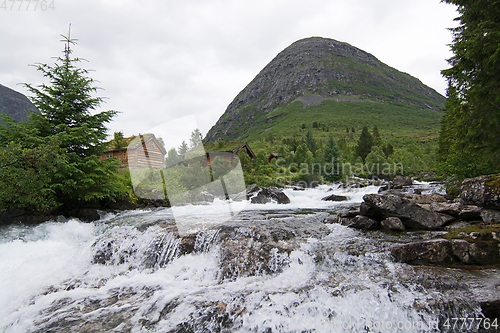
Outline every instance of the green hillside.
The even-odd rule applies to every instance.
[[[326,139],[331,133],[337,138],[350,137],[353,128],[357,133],[365,126],[371,127],[377,125],[379,129],[388,139],[393,140],[410,137],[419,141],[431,141],[437,139],[440,126],[439,122],[443,112],[435,110],[422,108],[418,106],[405,104],[398,102],[379,102],[368,100],[357,102],[339,102],[331,100],[324,100],[321,104],[305,107],[302,102],[296,101],[267,113],[262,113],[253,118],[251,122],[244,122],[239,125],[243,135],[238,139],[251,142],[272,136],[276,138],[282,138],[297,135],[302,136],[310,129],[314,130],[314,134],[319,140]]]

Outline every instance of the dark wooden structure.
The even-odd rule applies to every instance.
[[[210,146],[206,147],[206,161],[203,166],[211,165],[211,161],[212,161],[217,157],[223,158],[227,160],[232,164],[233,160],[237,157],[239,152],[243,150],[248,154],[251,159],[257,157],[249,146],[247,142],[235,142],[233,143],[225,144],[224,146],[216,148],[218,149],[213,151]]]

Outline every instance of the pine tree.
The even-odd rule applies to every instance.
[[[373,138],[371,134],[370,134],[368,129],[365,125],[362,130],[356,149],[356,155],[360,157],[363,161],[364,162],[366,158],[366,157],[370,152],[373,145]]]
[[[65,163],[59,166],[59,171],[53,180],[52,188],[58,199],[63,205],[80,201],[88,201],[100,199],[111,198],[116,194],[116,189],[113,185],[114,173],[118,161],[114,159],[100,161],[97,156],[106,149],[104,141],[107,137],[105,123],[110,122],[116,111],[106,111],[92,114],[100,105],[103,101],[101,97],[92,97],[99,90],[94,85],[95,81],[87,75],[89,71],[76,66],[82,60],[72,57],[71,45],[76,45],[75,40],[70,38],[69,34],[61,39],[65,44],[62,57],[58,57],[54,65],[43,64],[39,63],[36,67],[51,83],[37,86],[24,84],[34,96],[30,99],[41,114],[34,113],[30,118],[30,123],[37,132],[37,136],[45,141],[50,141],[52,137],[56,136],[59,147],[65,151]]]
[[[173,166],[180,162],[182,160],[181,156],[178,155],[176,150],[174,147],[167,152],[167,156],[165,160],[165,165],[166,163],[167,167]]]
[[[59,133],[64,134],[60,145],[72,156],[72,160],[77,160],[81,157],[95,156],[107,149],[102,143],[107,137],[105,123],[109,122],[118,113],[114,111],[105,111],[94,114],[90,112],[97,109],[104,100],[100,97],[91,96],[99,90],[94,85],[95,81],[86,75],[90,72],[75,65],[82,59],[71,57],[72,52],[71,45],[76,45],[76,40],[70,38],[68,33],[68,37],[62,36],[65,44],[62,58],[58,57],[54,65],[40,64],[36,65],[37,70],[50,80],[50,85],[43,84],[39,86],[34,86],[30,84],[25,84],[29,91],[35,95],[30,99],[40,112],[39,116],[35,114],[33,119],[41,137],[45,137]]]
[[[500,171],[500,122],[500,60],[498,45],[500,38],[500,2],[496,0],[461,1],[455,0],[443,0],[447,3],[457,5],[460,16],[456,19],[461,22],[458,27],[451,29],[454,37],[451,47],[454,54],[448,61],[451,67],[441,72],[448,79],[447,101],[445,108],[445,115],[442,120],[439,145],[439,160],[444,171],[455,174],[462,178],[475,176],[484,173],[492,173]]]
[[[190,148],[192,148],[202,145],[202,135],[199,129],[197,128],[191,133],[190,142]]]
[[[306,134],[305,142],[309,151],[313,153],[314,151],[315,153],[318,148],[318,144],[315,138],[314,138],[311,130],[308,130],[308,131]]]
[[[188,144],[184,141],[183,140],[181,144],[178,148],[178,154],[182,156],[183,155],[187,152],[188,152],[189,148]]]
[[[342,166],[343,166],[342,162],[341,153],[339,148],[335,140],[331,134],[324,147],[323,153],[324,155],[324,179],[328,181],[337,181],[341,179],[343,175]]]
[[[377,125],[374,125],[372,132],[373,141],[373,145],[376,146],[381,146],[382,143],[379,131]]]

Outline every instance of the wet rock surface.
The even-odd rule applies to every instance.
[[[347,201],[349,198],[345,196],[337,195],[331,194],[333,195],[330,195],[321,199],[323,201],[335,201],[333,202]]]
[[[381,224],[382,228],[389,230],[399,231],[403,231],[406,229],[402,221],[397,217],[389,217],[381,221]]]
[[[388,195],[367,194],[363,198],[370,210],[366,213],[371,217],[382,219],[390,217],[398,217],[408,229],[415,229],[434,230],[443,226],[445,222],[441,216],[434,212],[432,212],[423,208],[414,202],[399,196],[393,195]]]
[[[377,228],[378,224],[378,222],[368,217],[360,215],[355,216],[348,225],[348,227],[364,230],[372,230]]]
[[[247,198],[250,199],[251,203],[256,204],[264,204],[273,201],[279,204],[286,204],[290,203],[290,199],[283,192],[283,191],[275,187],[270,187],[260,188],[255,185],[250,185],[247,189]]]

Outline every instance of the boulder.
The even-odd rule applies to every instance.
[[[494,174],[492,175],[481,176],[463,180],[460,192],[460,198],[463,204],[470,205],[474,205],[482,207],[500,210],[500,174]]]
[[[408,199],[418,204],[427,204],[442,203],[447,202],[447,200],[444,196],[437,194],[424,194],[406,193],[405,196]]]
[[[456,258],[453,256],[452,247],[449,241],[445,239],[436,239],[427,241],[415,242],[393,247],[391,250],[391,254],[398,260],[405,263],[428,264],[448,264],[456,261]]]
[[[321,199],[323,201],[335,201],[333,202],[347,201],[348,199],[348,197],[339,195],[331,194],[333,195],[330,195]]]
[[[370,209],[370,218],[376,216],[380,219],[384,219],[390,217],[396,217],[400,218],[406,228],[413,229],[436,230],[445,225],[446,222],[438,213],[432,212],[423,208],[417,204],[405,198],[393,195],[366,194],[363,198],[366,204]]]
[[[267,187],[262,189],[255,195],[250,198],[251,203],[258,204],[264,204],[275,200],[278,204],[286,204],[290,203],[290,199],[280,189],[273,187]],[[247,194],[248,197],[248,191]]]
[[[389,217],[381,221],[381,224],[382,228],[389,230],[398,231],[403,231],[406,229],[402,221],[397,217]]]
[[[213,202],[215,198],[216,197],[212,194],[206,191],[202,191],[199,195],[198,197],[199,201],[208,202]]]
[[[262,190],[257,193],[257,194],[250,198],[251,203],[254,204],[264,204],[270,202],[271,202],[270,194],[267,190],[263,189]]]
[[[326,217],[323,221],[323,223],[328,224],[341,223],[341,217],[337,215],[333,215]]]
[[[499,223],[500,221],[500,211],[491,209],[482,209],[480,215],[482,219],[485,223]]]
[[[247,200],[247,194],[246,190],[244,190],[236,194],[231,195],[230,198],[234,201],[243,201]]]
[[[447,225],[452,222],[455,221],[456,218],[453,216],[447,214],[441,213],[437,213],[443,220],[445,225]]]
[[[253,185],[249,185],[246,190],[247,198],[247,200],[251,197],[257,193],[261,190],[260,187],[255,184],[251,184]]]
[[[366,215],[361,213],[361,206],[362,205],[358,204],[356,205],[355,205],[344,208],[341,209],[338,214],[340,217],[347,218],[352,218],[358,215],[363,215],[368,216]]]
[[[420,206],[428,210],[433,211],[437,213],[440,213],[450,215],[456,217],[458,217],[462,209],[461,203],[457,202],[432,202],[434,203],[426,204],[420,204]]]
[[[397,176],[397,177],[393,179],[392,183],[393,187],[404,186],[411,186],[413,183],[412,179],[410,177],[406,176]]]
[[[481,208],[477,206],[471,205],[465,205],[467,206],[463,206],[460,212],[458,217],[463,220],[481,220]]]
[[[355,216],[352,220],[347,226],[353,228],[364,230],[371,230],[376,229],[378,225],[377,221],[374,220],[368,217],[360,215]]]
[[[466,264],[490,264],[497,263],[499,255],[498,250],[498,242],[487,242],[483,241],[473,242],[468,242],[467,240],[459,239],[455,239],[451,241],[453,254],[461,261]]]

